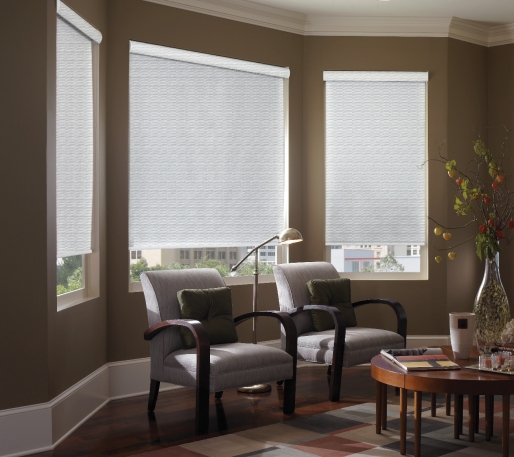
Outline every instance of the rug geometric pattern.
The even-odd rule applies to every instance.
[[[388,397],[387,430],[383,430],[381,435],[375,433],[375,403],[366,403],[324,413],[296,418],[285,422],[256,428],[150,452],[139,454],[139,457],[286,457],[342,457],[351,456],[398,457],[400,448],[399,437],[399,412],[398,397]],[[453,438],[453,408],[451,416],[445,416],[444,395],[437,395],[437,416],[431,418],[429,396],[424,394],[422,404],[422,424],[421,453],[422,457],[497,457],[501,455],[501,402],[495,402],[494,433],[490,441],[485,441],[484,430],[485,422],[483,397],[480,403],[480,429],[472,443],[467,440],[467,401],[464,401],[464,421],[463,434],[458,440]],[[412,398],[410,397],[407,420],[407,455],[414,455]],[[514,456],[514,419],[511,420],[510,450]],[[513,410],[510,418],[514,418]]]

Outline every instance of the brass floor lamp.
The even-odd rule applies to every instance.
[[[236,271],[239,267],[251,254],[255,253],[254,283],[253,288],[253,312],[258,311],[258,287],[259,265],[259,257],[258,250],[265,245],[276,239],[278,239],[279,244],[290,244],[303,241],[302,235],[296,229],[288,228],[278,234],[272,237],[250,250],[246,256],[239,262],[231,268],[231,275],[234,275]],[[246,387],[242,387],[238,389],[239,392],[248,393],[263,393],[268,392],[272,389],[270,384],[258,384]],[[253,344],[257,344],[257,318],[252,318],[252,340]]]

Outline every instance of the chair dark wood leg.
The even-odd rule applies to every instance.
[[[331,371],[332,366],[330,365],[328,365],[327,370],[327,376],[330,377],[331,375],[331,373],[332,369]]]
[[[343,351],[341,350],[338,354],[338,356],[334,356],[332,366],[328,366],[331,368],[330,384],[329,391],[329,401],[335,402],[339,401],[340,397],[340,393],[342,376]]]
[[[196,404],[195,427],[198,434],[203,434],[208,432],[209,422],[209,390],[205,389],[197,388],[196,397]]]
[[[295,405],[296,383],[296,373],[292,379],[287,379],[284,383],[283,406],[283,414],[293,414],[295,410]]]
[[[148,405],[148,411],[153,412],[155,408],[156,403],[159,391],[160,381],[158,381],[151,379],[151,380]]]
[[[450,416],[451,414],[451,394],[447,393],[446,396],[446,416]]]
[[[217,391],[219,392],[215,392],[215,399],[221,399],[223,394],[223,391]]]

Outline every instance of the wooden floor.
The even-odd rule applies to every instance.
[[[273,384],[272,393],[253,395],[240,394],[236,390],[224,392],[221,402],[215,400],[212,394],[210,404],[210,420],[209,435],[196,436],[194,432],[194,416],[195,394],[194,389],[187,388],[160,393],[154,415],[150,417],[147,412],[147,396],[134,397],[110,402],[60,444],[55,450],[38,454],[42,457],[111,456],[127,456],[206,438],[285,421],[295,417],[329,411],[353,404],[375,401],[375,381],[370,377],[370,366],[355,367],[343,370],[343,378],[341,392],[341,400],[337,403],[328,402],[328,386],[325,366],[311,365],[298,369],[296,403],[296,413],[290,416],[283,415],[280,408],[282,389]]]

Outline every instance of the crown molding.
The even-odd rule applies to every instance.
[[[489,27],[475,22],[456,18],[383,17],[353,17],[309,15],[267,6],[245,0],[143,0],[149,2],[251,24],[306,36],[386,36],[409,37],[448,37],[488,47],[514,43],[514,24]]]
[[[364,17],[318,16],[308,15],[305,24],[304,35],[310,36],[314,35],[319,36],[390,36],[413,37],[447,37],[450,24],[452,18],[424,18],[402,17]]]
[[[144,0],[149,2],[200,13],[238,21],[288,32],[303,35],[306,16],[303,14],[241,0]]]

